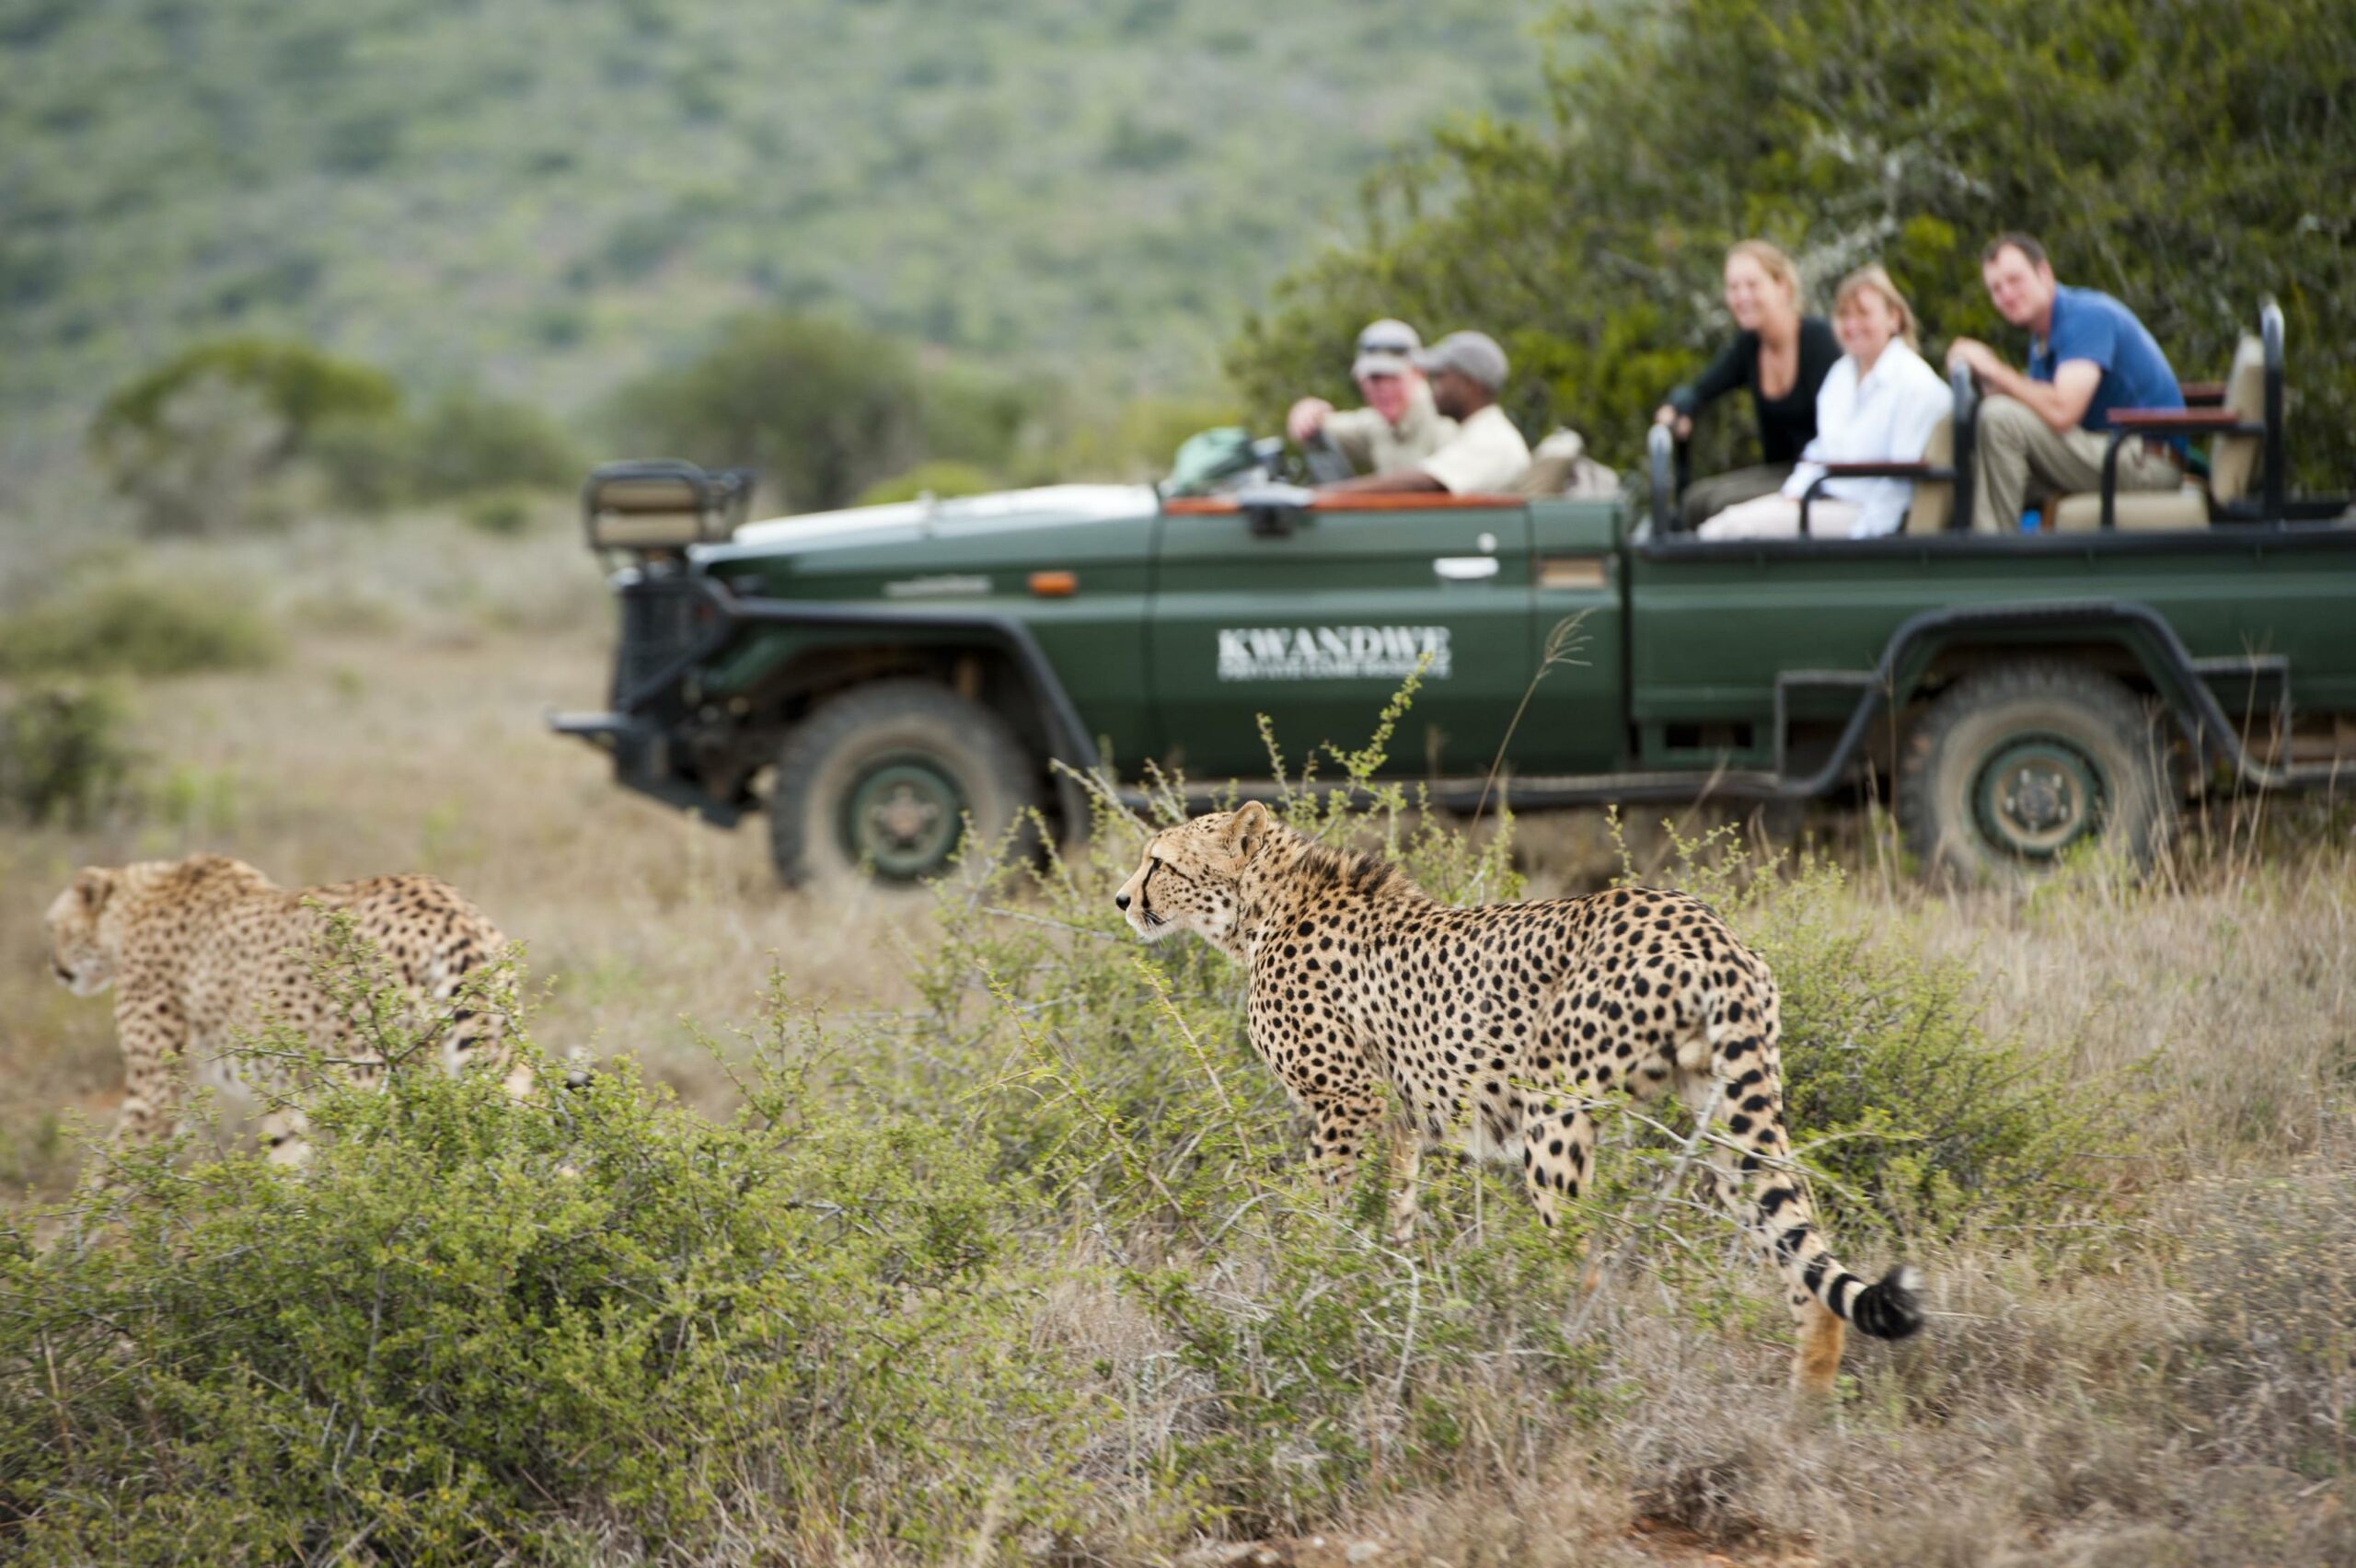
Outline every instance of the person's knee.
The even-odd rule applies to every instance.
[[[1980,403],[1977,414],[1978,430],[1983,444],[1992,438],[2029,435],[2043,427],[2043,419],[2026,404],[2015,398],[1999,395],[1986,398]]]

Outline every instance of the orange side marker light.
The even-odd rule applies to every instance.
[[[1028,585],[1034,595],[1045,597],[1064,597],[1073,595],[1077,590],[1078,582],[1076,573],[1069,571],[1036,571],[1029,575]]]

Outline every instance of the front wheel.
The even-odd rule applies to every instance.
[[[1897,816],[1906,846],[1929,869],[1979,882],[2018,882],[2044,873],[2068,853],[2089,843],[2141,869],[2164,841],[2175,820],[2166,764],[2153,721],[2140,699],[2117,680],[2076,665],[2039,663],[2002,666],[1963,678],[1937,698],[1906,739],[1897,773]]]
[[[882,883],[907,886],[938,876],[951,867],[968,824],[984,843],[996,841],[1040,803],[1039,773],[1011,728],[998,714],[930,681],[896,679],[854,689],[827,702],[789,733],[780,754],[768,803],[773,863],[782,882],[789,887],[867,873]]]

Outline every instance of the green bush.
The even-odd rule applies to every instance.
[[[372,367],[339,360],[301,342],[236,337],[196,345],[110,394],[92,421],[88,440],[94,455],[117,490],[139,507],[144,525],[154,533],[217,534],[248,520],[257,487],[278,473],[326,425],[363,426],[392,421],[400,399],[394,382]]]
[[[819,1541],[873,1536],[939,1547],[987,1505],[1056,1524],[1082,1420],[1059,1367],[1023,1343],[1022,1272],[1006,1241],[1000,1199],[953,1128],[936,1118],[872,1116],[814,1103],[803,1063],[768,1054],[748,1069],[746,1111],[724,1125],[703,1121],[617,1063],[583,1086],[511,1101],[489,1073],[454,1079],[414,1063],[420,1043],[349,945],[328,963],[373,1023],[368,1043],[396,1064],[380,1091],[329,1082],[310,1101],[312,1159],[298,1176],[246,1156],[186,1163],[193,1149],[167,1147],[119,1161],[109,1193],[83,1200],[68,1239],[43,1252],[30,1239],[60,1216],[34,1215],[0,1228],[0,1508],[17,1561],[44,1562],[364,1561],[427,1563],[591,1560],[624,1540],[651,1556],[679,1557],[724,1539],[782,1558]]]
[[[468,526],[479,533],[502,537],[515,537],[527,531],[542,497],[538,492],[514,486],[470,495],[462,502],[459,514]]]
[[[501,489],[571,490],[580,483],[587,466],[577,445],[531,406],[475,392],[456,392],[436,399],[416,421],[410,490],[418,499],[435,500]]]
[[[121,698],[106,686],[37,684],[0,693],[0,814],[35,826],[57,821],[77,828],[97,820],[131,800],[138,757],[123,736],[128,716]]]
[[[279,632],[250,607],[245,595],[222,584],[126,578],[105,581],[0,619],[0,675],[60,674],[84,677],[108,674],[161,676],[211,670],[263,667],[274,662],[283,651]]]
[[[1026,403],[1012,388],[966,374],[919,373],[909,350],[891,338],[823,318],[766,314],[732,322],[699,360],[634,382],[616,398],[613,421],[619,442],[642,455],[679,456],[711,467],[752,466],[792,509],[807,511],[849,505],[871,487],[927,459],[951,459],[990,468],[1003,466],[1025,415]]]
[[[578,448],[560,430],[527,405],[466,391],[444,395],[415,418],[330,421],[313,435],[307,454],[339,502],[364,512],[380,512],[399,504],[445,502],[491,492],[571,490],[588,467]]]
[[[942,499],[987,493],[1005,488],[999,477],[975,465],[950,460],[936,460],[923,463],[903,474],[871,485],[858,498],[858,505],[871,505],[912,501],[927,494]]]
[[[1961,963],[1923,960],[1899,942],[1857,928],[1842,897],[1844,878],[1838,867],[1814,858],[1761,862],[1732,844],[1730,833],[1694,842],[1671,836],[1676,856],[1657,884],[1680,886],[1713,903],[1770,965],[1780,986],[1786,1112],[1796,1147],[1822,1177],[1817,1199],[1836,1232],[1865,1223],[1943,1238],[1969,1229],[2012,1233],[2039,1245],[2086,1236],[2075,1225],[2109,1194],[2111,1163],[2131,1148],[2130,1121],[2139,1088],[2133,1081],[2093,1082],[2073,1078],[2060,1059],[1990,1035],[1979,1024],[1970,973]]]

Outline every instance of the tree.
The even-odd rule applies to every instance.
[[[1666,5],[1576,6],[1553,23],[1550,124],[1458,124],[1369,189],[1364,240],[1296,271],[1230,350],[1230,371],[1265,421],[1303,390],[1339,391],[1352,333],[1373,316],[1408,316],[1431,331],[1485,325],[1513,355],[1512,412],[1579,425],[1610,461],[1633,460],[1659,398],[1727,333],[1715,280],[1726,244],[1759,233],[1791,248],[1823,301],[1834,278],[1867,259],[1882,259],[1912,297],[1934,345],[1958,332],[1987,336],[2019,359],[2025,345],[1992,315],[1977,275],[1980,245],[2005,228],[2039,233],[2064,280],[2111,291],[2140,313],[2189,380],[2220,376],[2263,295],[2276,296],[2288,317],[2292,446],[2300,483],[2343,488],[2356,461],[2356,252],[2346,192],[2356,185],[2356,15],[2340,0],[2289,0],[2265,6],[2159,1],[1967,0],[1933,9],[1886,0],[1670,0]],[[1742,421],[1714,420],[1705,461],[1730,460]]]
[[[139,505],[144,525],[156,533],[219,533],[243,517],[255,486],[285,466],[323,425],[388,422],[398,409],[397,384],[373,367],[334,358],[299,341],[237,337],[198,343],[115,390],[101,406],[90,425],[90,450],[117,489]]]
[[[618,399],[617,420],[628,443],[647,453],[683,457],[711,467],[752,466],[796,508],[810,509],[846,505],[874,482],[909,468],[923,454],[923,422],[915,364],[906,350],[886,338],[829,320],[786,314],[739,318],[701,358],[679,369],[655,374],[630,386]]]

